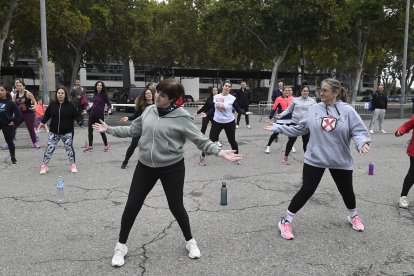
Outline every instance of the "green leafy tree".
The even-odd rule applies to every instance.
[[[0,24],[1,28],[0,33],[0,69],[2,64],[3,49],[4,45],[9,33],[10,27],[11,22],[13,17],[13,14],[16,9],[18,2],[17,0],[10,0],[8,1],[4,0],[0,0],[0,6],[3,7],[0,11]]]

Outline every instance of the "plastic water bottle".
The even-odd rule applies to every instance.
[[[62,176],[59,176],[56,187],[57,187],[57,201],[60,205],[61,204],[64,202],[64,180]]]
[[[369,166],[368,175],[373,175],[374,173],[374,165],[372,161],[369,163]]]
[[[221,193],[221,205],[227,205],[227,189],[226,182],[222,182]]]

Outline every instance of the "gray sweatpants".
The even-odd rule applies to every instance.
[[[383,123],[385,115],[386,110],[384,109],[375,109],[373,112],[372,119],[370,123],[369,129],[372,130],[373,130],[374,124],[375,126],[375,121],[378,120],[379,124],[379,129],[380,131],[383,130]]]

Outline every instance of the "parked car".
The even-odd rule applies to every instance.
[[[190,103],[194,102],[194,98],[190,95],[184,95],[184,99],[183,99],[185,103]]]
[[[135,102],[136,97],[140,95],[140,93],[146,88],[142,87],[129,87],[131,88],[124,89],[119,93],[116,95],[115,100],[114,98],[116,104],[134,104]],[[124,107],[116,106],[115,109],[117,111],[121,111],[119,110],[124,109],[126,113],[127,112],[134,112],[135,108],[133,107]]]
[[[251,103],[259,104],[262,101],[266,101],[268,100],[268,96],[269,88],[265,87],[256,87],[250,90],[251,94]]]
[[[364,96],[361,100],[360,102],[370,102],[371,101],[371,97],[369,96]]]

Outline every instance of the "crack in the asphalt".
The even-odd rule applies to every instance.
[[[174,221],[171,221],[169,225],[168,225],[150,241],[149,242],[142,245],[141,247],[143,250],[143,259],[142,261],[139,265],[139,267],[143,270],[141,274],[143,276],[147,270],[145,266],[146,263],[149,258],[147,255],[147,249],[146,247],[151,244],[162,239],[169,234],[166,233],[167,229],[168,230],[172,227],[173,223],[177,221],[176,220],[172,220]]]

